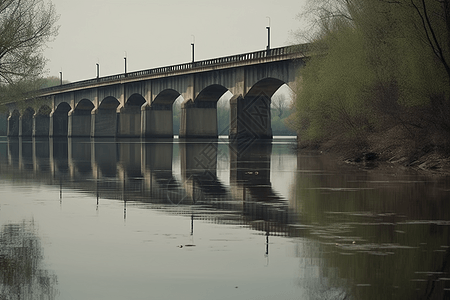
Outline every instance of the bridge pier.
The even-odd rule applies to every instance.
[[[19,136],[24,137],[31,137],[33,132],[33,116],[35,113],[33,109],[29,108],[27,108],[22,114],[19,118]]]
[[[47,137],[49,136],[50,128],[50,119],[49,115],[42,114],[38,111],[33,117],[33,136],[36,137]]]
[[[213,101],[201,101],[196,103],[191,100],[182,103],[181,110],[181,119],[180,138],[218,138],[217,119],[217,102]]]
[[[251,140],[268,139],[272,139],[273,137],[271,125],[270,97],[262,93],[256,96],[252,96],[248,95],[244,97],[240,96],[233,97],[230,101],[231,116],[230,133],[230,140],[243,139]]]
[[[68,137],[90,137],[91,133],[91,111],[83,110],[74,110],[68,113]]]
[[[117,127],[117,114],[116,110],[102,109],[92,110],[91,119],[91,136],[95,138],[106,137],[116,137]]]
[[[126,137],[128,138],[141,137],[141,111],[139,106],[132,106],[128,107],[123,107],[120,112],[117,116],[117,137]]]
[[[172,105],[158,104],[152,104],[151,106],[147,105],[142,107],[141,113],[142,121],[142,138],[173,138],[173,116]]]
[[[8,122],[7,135],[9,137],[18,137],[19,135],[20,114],[19,113],[17,110],[15,110],[8,116],[7,121]]]
[[[50,113],[50,134],[49,132],[50,137],[68,137],[68,114],[71,109],[70,105],[68,103],[62,102],[64,103],[59,104],[55,110]]]

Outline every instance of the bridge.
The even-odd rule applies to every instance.
[[[110,137],[125,137],[156,138],[173,137],[173,104],[180,95],[184,100],[181,106],[180,138],[214,138],[218,136],[217,117],[217,101],[229,90],[233,95],[230,101],[230,116],[229,135],[232,139],[247,136],[256,139],[272,138],[270,119],[270,103],[272,95],[285,83],[294,91],[297,77],[306,57],[308,44],[284,47],[152,69],[103,77],[61,85],[39,90],[32,98],[8,104],[7,125],[7,137],[91,137],[95,138]]]

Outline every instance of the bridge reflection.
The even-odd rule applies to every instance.
[[[26,179],[52,185],[60,185],[62,190],[73,189],[95,195],[97,199],[114,199],[137,205],[149,205],[153,208],[161,209],[179,214],[186,214],[214,222],[245,225],[267,233],[284,235],[292,233],[289,225],[295,221],[290,211],[289,201],[275,192],[271,185],[270,170],[272,150],[272,142],[255,142],[250,145],[223,142],[218,140],[179,140],[165,139],[142,142],[138,139],[114,141],[106,139],[94,142],[89,139],[46,138],[38,139],[7,138],[0,145],[0,169],[2,174],[10,174],[16,178]],[[218,161],[229,163],[229,184],[218,177]]]

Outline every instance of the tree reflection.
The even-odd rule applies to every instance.
[[[54,299],[57,295],[56,284],[57,286],[57,276],[42,268],[43,250],[33,221],[24,221],[21,223],[14,223],[3,225],[0,232],[0,299]]]

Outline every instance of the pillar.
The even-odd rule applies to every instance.
[[[142,138],[173,138],[173,116],[172,105],[154,104],[151,106],[143,106],[141,111],[142,119]]]
[[[141,111],[140,106],[130,106],[122,109],[121,110],[119,115],[118,113],[117,134],[118,137],[141,137]]]
[[[19,130],[20,116],[18,112],[17,111],[13,111],[8,118],[8,123],[7,136],[10,137],[18,137],[19,135]]]
[[[67,137],[68,135],[68,116],[66,112],[56,110],[50,114],[50,136],[53,137]]]
[[[217,125],[217,102],[213,101],[203,101],[196,103],[190,100],[183,103],[181,109],[181,119],[180,138],[218,138]]]
[[[68,113],[68,137],[91,137],[91,111],[87,110],[74,110]]]
[[[117,127],[117,113],[115,109],[110,110],[108,109],[97,109],[92,111],[91,118],[91,136],[96,138],[105,137],[116,137]]]
[[[50,132],[50,119],[49,115],[45,115],[37,113],[33,115],[33,136],[36,137],[48,137]]]
[[[244,139],[249,141],[263,139],[273,139],[271,124],[270,98],[264,95],[252,96],[248,95],[244,97],[240,96],[231,99],[230,107],[231,111],[230,139]]]

